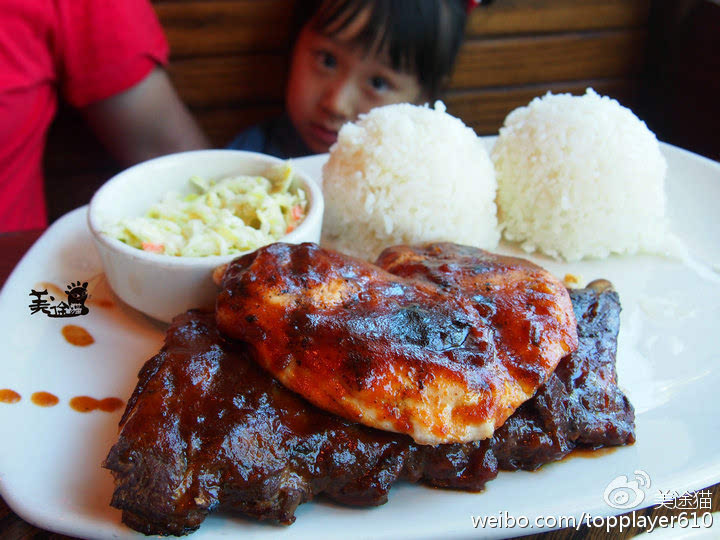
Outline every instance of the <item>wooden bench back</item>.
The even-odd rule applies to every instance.
[[[481,134],[495,134],[509,111],[548,91],[582,93],[588,85],[632,108],[637,98],[646,54],[650,0],[496,0],[488,6],[477,7],[471,15],[464,41],[444,99],[450,111]],[[170,41],[172,54],[169,72],[179,92],[215,145],[222,148],[240,130],[281,112],[291,36],[293,4],[296,0],[154,0],[153,4]],[[47,191],[51,220],[88,201],[96,188],[119,168],[98,146],[75,113],[64,106],[50,133],[46,158]]]

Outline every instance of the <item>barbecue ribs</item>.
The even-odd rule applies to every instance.
[[[103,465],[112,471],[117,484],[111,504],[122,510],[125,524],[147,534],[186,534],[198,528],[209,512],[222,509],[287,524],[292,523],[296,506],[321,494],[346,505],[375,505],[385,503],[390,486],[399,479],[476,492],[496,476],[498,469],[532,469],[563,457],[578,445],[597,447],[634,442],[633,408],[616,386],[615,355],[620,307],[616,293],[600,285],[570,292],[578,327],[579,349],[563,359],[543,387],[499,428],[491,439],[472,443],[431,446],[415,444],[410,437],[354,424],[316,408],[288,390],[252,361],[244,344],[226,341],[218,332],[213,314],[194,311],[178,316],[168,330],[164,348],[142,368],[136,388],[121,420],[119,438]]]

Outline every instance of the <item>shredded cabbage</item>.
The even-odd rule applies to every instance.
[[[145,216],[124,219],[106,229],[106,234],[139,249],[174,256],[196,257],[243,253],[276,241],[294,229],[304,219],[307,205],[306,196],[302,189],[292,187],[293,171],[289,161],[267,171],[265,176],[235,176],[212,181],[195,176],[188,180],[195,191],[184,197],[174,191],[166,194],[160,202],[152,206]]]

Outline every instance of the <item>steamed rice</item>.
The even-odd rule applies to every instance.
[[[493,167],[485,146],[475,133],[458,119],[446,113],[443,104],[438,102],[433,108],[403,104],[391,105],[374,109],[356,122],[344,125],[323,169],[323,190],[326,204],[323,228],[323,245],[372,261],[386,247],[397,244],[431,241],[449,241],[490,249],[495,248],[499,239],[495,202],[496,182]]]
[[[500,225],[506,239],[519,242],[526,252],[538,251],[570,261],[586,258],[603,258],[611,253],[664,252],[668,250],[664,184],[666,164],[655,135],[628,109],[609,97],[601,97],[589,88],[584,96],[548,94],[508,114],[492,152],[498,183],[497,203]]]

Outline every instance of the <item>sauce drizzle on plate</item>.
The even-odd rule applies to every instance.
[[[73,325],[71,324],[63,326],[62,333],[66,340],[71,344],[80,347],[88,346],[94,343],[95,341],[91,334],[81,326]]]
[[[72,409],[78,412],[84,413],[91,412],[95,410],[99,410],[105,412],[113,412],[123,406],[124,402],[118,398],[110,397],[99,400],[88,396],[76,396],[71,399],[69,403]]]
[[[9,389],[0,389],[0,403],[11,404],[19,402],[22,396],[13,390]]]
[[[42,407],[51,407],[57,405],[59,401],[58,397],[48,392],[41,391],[39,392],[34,392],[31,396],[31,402],[36,405]]]
[[[605,447],[594,449],[592,448],[578,447],[572,450],[568,455],[563,458],[563,460],[574,458],[599,458],[613,453],[620,447],[614,446]]]

